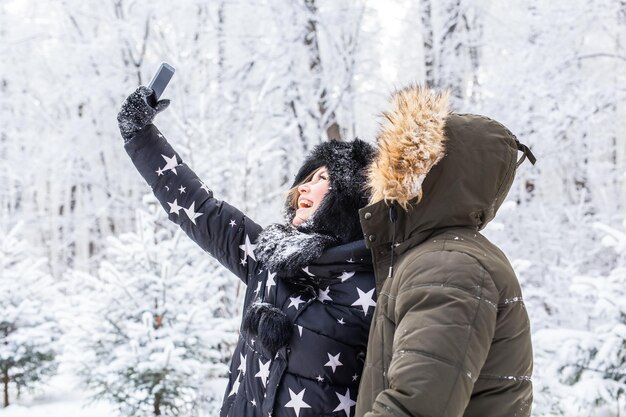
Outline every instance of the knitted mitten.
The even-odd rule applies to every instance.
[[[127,142],[140,130],[151,123],[156,115],[167,108],[170,102],[169,100],[161,100],[157,102],[156,107],[151,107],[147,102],[146,98],[152,94],[152,90],[144,86],[140,86],[125,100],[117,117],[119,128],[124,141]]]

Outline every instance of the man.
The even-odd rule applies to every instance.
[[[475,115],[449,113],[446,95],[412,86],[393,94],[391,111],[384,114],[385,120],[378,137],[378,156],[368,169],[372,203],[359,211],[365,239],[372,252],[376,274],[378,301],[369,337],[367,356],[356,407],[356,417],[497,417],[530,416],[532,399],[532,351],[529,322],[516,276],[504,254],[479,233],[495,215],[512,184],[516,168],[526,155],[534,165],[534,156],[506,127],[491,119]],[[524,154],[518,163],[518,150]]]

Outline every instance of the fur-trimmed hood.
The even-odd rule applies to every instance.
[[[438,94],[417,86],[411,86],[397,92],[391,98],[392,110],[383,112],[384,121],[378,134],[378,157],[369,167],[368,178],[371,191],[370,204],[381,200],[395,201],[406,210],[412,198],[422,199],[422,182],[430,170],[444,156],[446,139],[444,132],[445,122],[449,113],[447,93]]]
[[[373,203],[360,210],[361,225],[372,253],[378,299],[368,343],[367,362],[356,401],[355,416],[384,415],[512,416],[529,417],[532,403],[532,347],[530,326],[519,283],[505,254],[478,232],[492,220],[511,187],[518,163],[518,149],[533,163],[532,153],[503,125],[487,117],[449,112],[445,95],[418,87],[409,87],[395,93],[378,136],[379,154],[368,170]],[[400,393],[385,389],[390,383],[403,388]],[[438,378],[416,377],[420,373]],[[404,355],[409,349],[419,355]]]
[[[383,113],[384,119],[377,137],[378,153],[369,168],[370,205],[361,210],[361,222],[369,247],[392,241],[388,210],[390,205],[398,205],[396,227],[396,242],[400,243],[399,252],[406,242],[418,243],[437,230],[449,227],[470,227],[480,231],[494,217],[511,186],[517,165],[517,150],[527,150],[504,125],[484,116],[453,113],[449,111],[447,94],[416,86],[410,86],[392,94],[391,109]]]

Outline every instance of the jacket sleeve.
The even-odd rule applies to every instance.
[[[396,326],[393,341],[383,340],[383,349],[388,349],[387,343],[392,344],[392,357],[388,371],[388,388],[379,393],[367,417],[461,417],[470,399],[474,384],[487,357],[495,330],[497,310],[497,290],[489,274],[475,258],[460,252],[441,251],[428,253],[417,258],[405,270],[404,276],[394,277],[399,280],[393,320]]]
[[[136,168],[150,186],[154,194],[168,214],[170,220],[179,225],[185,233],[201,247],[247,284],[249,273],[257,263],[253,251],[255,242],[262,228],[234,207],[213,197],[213,193],[182,160],[155,126],[151,124],[139,131],[124,147]]]

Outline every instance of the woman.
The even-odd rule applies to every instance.
[[[220,416],[244,417],[253,416],[295,417],[316,416],[350,416],[353,412],[365,355],[368,332],[375,303],[375,284],[370,255],[364,246],[357,210],[368,202],[362,189],[365,182],[364,169],[374,156],[373,147],[362,141],[322,143],[313,150],[296,176],[285,206],[286,224],[276,224],[263,229],[235,208],[214,198],[213,194],[181,160],[152,122],[154,116],[170,104],[164,99],[153,108],[145,102],[151,90],[140,86],[124,103],[117,118],[128,154],[169,215],[191,238],[247,284],[244,316],[237,345],[231,363],[229,380]]]

